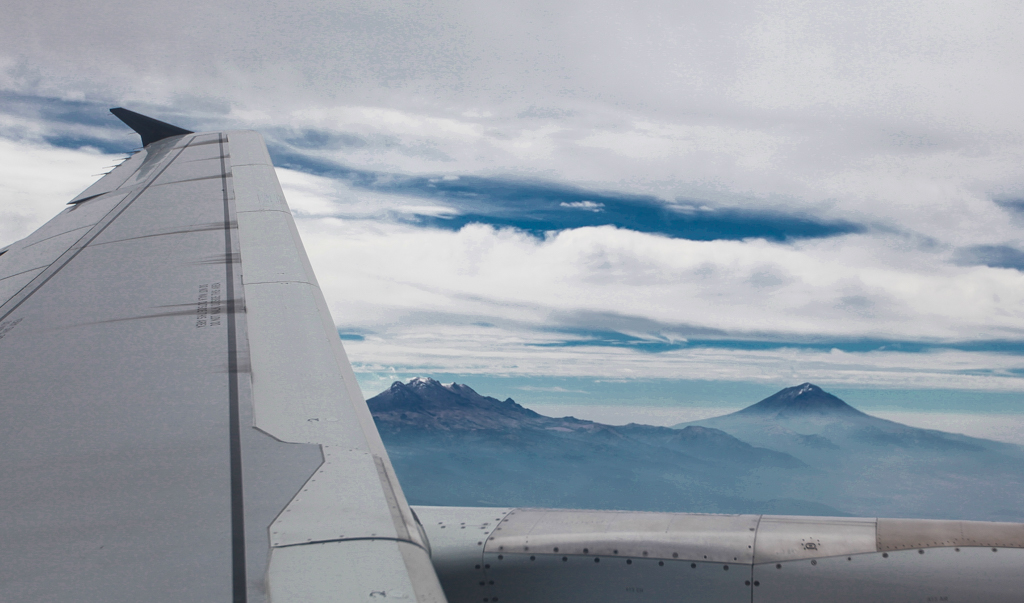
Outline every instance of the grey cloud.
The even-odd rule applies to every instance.
[[[556,325],[555,328],[567,331],[583,333],[597,331],[604,331],[624,333],[646,334],[674,339],[682,339],[698,337],[722,337],[729,334],[724,330],[700,326],[697,322],[693,324],[666,323],[636,315],[621,313],[599,312],[583,310],[571,311],[558,310],[551,313],[548,317],[551,325]]]
[[[761,270],[753,273],[747,280],[751,285],[760,288],[773,288],[790,282],[790,279],[774,271],[766,270]]]
[[[864,295],[848,295],[840,298],[836,304],[837,308],[848,311],[852,313],[868,316],[873,316],[876,304],[876,301]]]
[[[675,200],[704,222],[702,205],[742,209],[737,246],[772,215],[799,216],[818,224],[866,225],[896,247],[914,247],[915,254],[896,254],[912,273],[931,274],[945,268],[946,250],[960,246],[953,261],[1021,269],[1021,250],[1002,244],[1016,236],[1006,211],[1024,212],[1020,195],[996,205],[979,203],[980,191],[1024,191],[1024,131],[1017,102],[1024,91],[1018,9],[1009,4],[981,11],[969,4],[758,3],[752,0],[623,2],[451,1],[396,3],[314,0],[293,6],[265,0],[194,5],[146,0],[125,4],[59,2],[9,4],[0,23],[0,90],[9,95],[0,118],[59,146],[134,147],[134,136],[105,116],[107,107],[121,104],[190,129],[256,127],[280,142],[368,179],[361,191],[448,195],[444,201],[530,191],[516,183],[543,181],[561,217],[603,219],[614,213],[614,199]],[[559,313],[488,298],[495,315],[405,315],[416,324],[457,325],[485,322],[524,332],[545,328],[714,337],[722,335],[699,324],[667,325],[627,315]],[[811,317],[842,315],[844,328],[878,334],[908,311],[904,301],[851,285],[801,308]],[[594,198],[591,191],[606,191],[604,212],[571,211],[560,206]],[[866,262],[843,236],[828,239],[853,262]],[[635,205],[622,203],[617,223],[637,230]],[[782,275],[767,272],[751,275],[749,285],[771,288]],[[463,176],[459,187],[429,179],[453,172]],[[667,220],[652,212],[647,231],[660,232]],[[982,330],[1016,331],[988,316]],[[753,299],[736,314],[756,313],[765,299]],[[964,329],[950,316],[936,331]],[[722,268],[706,264],[709,287]],[[516,311],[538,317],[536,322],[512,320]],[[636,278],[649,279],[644,266],[629,266]]]
[[[994,200],[998,205],[1015,213],[1024,215],[1024,199],[1018,198],[1003,198]]]
[[[673,199],[698,185],[724,196],[741,195],[745,207],[796,207],[854,221],[879,211],[855,198],[894,195],[918,180],[934,180],[952,189],[978,180],[966,166],[951,176],[947,154],[959,155],[991,179],[1020,182],[1024,174],[986,169],[1016,155],[1022,131],[1012,99],[1024,92],[1024,76],[1012,68],[1021,49],[1010,6],[982,14],[967,7],[894,5],[868,10],[856,3],[766,7],[753,1],[624,3],[615,1],[546,3],[453,0],[395,5],[359,0],[338,3],[316,0],[295,6],[260,0],[204,5],[201,11],[149,0],[128,5],[14,4],[0,24],[0,88],[28,95],[79,98],[102,105],[127,104],[145,113],[150,106],[168,122],[180,115],[193,126],[274,128],[301,119],[303,109],[366,106],[450,119],[481,128],[496,147],[481,146],[430,128],[401,141],[319,124],[331,133],[291,141],[296,147],[370,152],[382,163],[390,163],[387,153],[401,155],[424,172],[422,162],[465,165],[471,157],[476,173],[549,171],[552,177],[618,188]],[[902,162],[935,158],[885,191],[859,191],[861,184],[885,181],[869,172],[905,171]],[[508,151],[524,128],[542,127],[543,153]],[[822,190],[821,180],[847,181],[842,190]],[[597,135],[610,137],[605,147],[579,143]],[[671,144],[652,160],[643,153],[661,143]],[[622,158],[622,149],[642,149],[636,157]],[[850,180],[849,170],[867,170],[861,179]],[[888,216],[882,221],[913,220],[915,216]],[[889,210],[893,205],[883,198],[875,203]]]
[[[521,119],[549,119],[560,120],[578,115],[576,111],[553,107],[539,107],[531,105],[530,107],[515,116]]]
[[[288,128],[269,128],[265,134],[271,147],[284,146],[290,151],[301,153],[310,153],[315,157],[334,151],[349,152],[363,152],[375,154],[399,154],[406,157],[416,157],[439,162],[450,162],[455,160],[430,140],[403,140],[398,137],[376,134],[359,134],[322,128],[307,128],[296,131]]]
[[[315,1],[296,6],[264,1],[205,4],[201,19],[186,7],[150,1],[123,5],[91,5],[69,2],[41,5],[11,5],[0,28],[0,52],[9,57],[21,57],[21,86],[48,86],[59,76],[80,91],[95,95],[117,79],[134,98],[178,97],[190,81],[211,96],[268,105],[375,103],[409,106],[497,109],[498,113],[549,118],[571,114],[591,103],[625,106],[638,113],[683,116],[731,115],[730,120],[843,121],[859,114],[886,114],[902,124],[929,123],[928,115],[988,115],[998,102],[990,93],[1019,83],[989,78],[1000,62],[1014,57],[1013,33],[996,10],[988,28],[964,26],[973,11],[919,7],[922,11],[803,5],[796,20],[786,4],[767,9],[757,2],[655,2],[640,6],[619,2],[471,2],[467,0],[391,5],[363,1],[337,2]],[[954,67],[975,59],[978,68],[969,72],[919,68],[925,66]],[[950,72],[979,86],[949,87]]]
[[[301,149],[333,149],[346,147],[353,148],[365,148],[369,143],[363,138],[354,134],[341,132],[337,133],[321,130],[306,129],[291,135],[287,134],[279,135],[283,142]]]
[[[1009,268],[1024,271],[1024,252],[1016,248],[1003,245],[991,245],[989,246],[975,246],[958,249],[954,256],[954,261],[961,265],[983,265],[996,268]]]

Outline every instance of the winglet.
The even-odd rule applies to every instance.
[[[123,108],[110,108],[110,112],[140,135],[144,147],[152,143],[170,137],[194,133],[193,132]]]

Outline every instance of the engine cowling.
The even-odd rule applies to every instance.
[[[1024,524],[962,521],[750,515],[731,515],[570,510],[415,507],[431,543],[432,559],[450,603],[569,601],[642,601],[789,602],[794,601],[871,602],[1024,601]]]

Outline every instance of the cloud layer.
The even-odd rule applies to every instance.
[[[562,2],[307,3],[300,7],[258,2],[190,5],[143,2],[109,7],[64,3],[10,7],[0,25],[0,212],[0,246],[28,233],[114,160],[112,153],[138,144],[104,109],[121,104],[192,129],[251,127],[264,131],[312,260],[354,361],[369,373],[397,366],[409,370],[473,373],[761,380],[1017,391],[1023,389],[1024,128],[1016,103],[1024,91],[1022,10],[1017,3],[850,3]]]

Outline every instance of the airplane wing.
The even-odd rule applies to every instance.
[[[0,252],[0,597],[5,601],[354,601],[385,599],[427,602],[445,601],[430,560],[427,542],[405,499],[355,379],[300,240],[260,134],[247,131],[195,133],[122,109],[112,111],[142,136],[145,147],[71,201],[67,209],[26,238]]]

